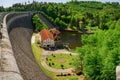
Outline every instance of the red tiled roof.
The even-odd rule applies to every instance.
[[[44,29],[43,30],[42,29],[40,33],[41,37],[41,41],[43,41],[49,38],[53,40],[54,40],[53,36],[48,30]]]
[[[56,29],[52,29],[49,31],[53,34],[60,34],[60,31]]]

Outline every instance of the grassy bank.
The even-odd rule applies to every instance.
[[[81,76],[76,75],[74,76],[61,76],[57,77],[56,74],[58,74],[50,71],[49,71],[43,67],[40,60],[41,60],[41,57],[43,53],[42,54],[42,49],[39,44],[37,44],[38,39],[38,35],[34,34],[32,35],[35,36],[35,43],[32,44],[32,47],[33,53],[37,62],[42,70],[49,76],[54,80],[84,80],[81,78],[83,78],[82,74]]]
[[[70,67],[74,68],[75,67],[74,64],[74,60],[78,57],[67,54],[56,54],[48,56],[47,61],[46,59],[46,63],[50,66],[54,68],[61,69],[63,69],[72,68]]]

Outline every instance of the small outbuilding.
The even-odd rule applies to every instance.
[[[55,44],[53,36],[48,30],[44,29],[42,31],[41,29],[40,36],[41,40],[40,38],[41,47],[54,47],[55,45]]]
[[[54,40],[57,40],[55,41],[60,40],[60,31],[55,28],[51,29],[50,28],[50,33],[52,33]]]

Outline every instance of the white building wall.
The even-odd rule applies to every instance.
[[[38,35],[40,43],[41,41],[41,36],[38,32],[37,36]]]
[[[54,40],[53,40],[49,38],[46,40],[44,40],[42,46],[47,47],[47,45],[51,45],[49,46],[53,47],[55,46]]]

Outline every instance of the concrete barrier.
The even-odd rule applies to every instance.
[[[11,13],[7,13],[9,14],[5,15],[3,22],[3,30],[2,28],[3,37],[1,41],[0,42],[0,80],[52,80],[49,76],[45,74],[41,68],[39,66],[36,61],[31,48],[31,39],[33,31],[34,28],[33,28],[31,19],[32,15],[30,12],[13,12]],[[12,47],[11,45],[12,43]]]
[[[116,69],[116,80],[120,80],[120,66],[117,66]]]
[[[11,14],[10,12],[9,14],[5,15],[5,16],[3,20],[2,36],[2,40],[0,42],[0,80],[23,80],[23,79],[20,72],[15,59],[12,48],[8,33],[7,29],[7,25],[5,24],[9,21],[7,21],[7,16]]]

